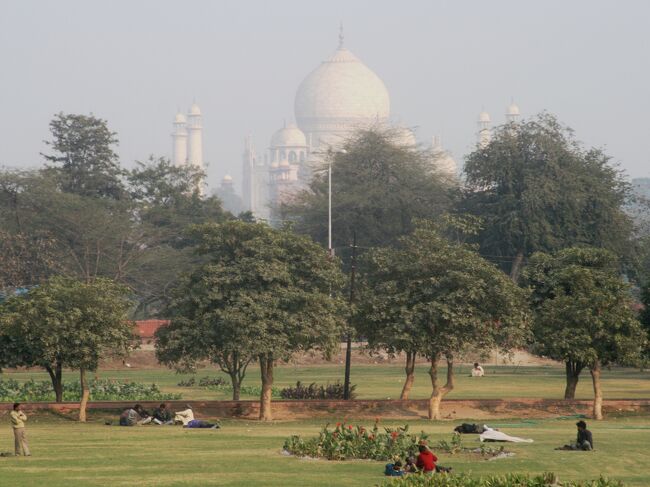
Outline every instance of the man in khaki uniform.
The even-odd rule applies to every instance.
[[[25,456],[31,456],[30,451],[27,443],[25,431],[25,422],[27,418],[21,407],[21,403],[14,403],[13,410],[10,414],[11,421],[14,433],[15,443],[15,455],[19,457],[22,453]]]

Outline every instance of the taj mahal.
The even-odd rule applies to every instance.
[[[251,211],[256,218],[270,220],[273,207],[308,184],[314,167],[320,165],[329,151],[335,151],[356,130],[372,127],[390,128],[397,136],[397,142],[409,148],[416,148],[418,143],[412,129],[391,122],[389,93],[382,79],[345,46],[341,29],[338,46],[334,53],[306,76],[297,89],[294,102],[294,115],[296,123],[286,123],[272,135],[268,148],[259,154],[254,147],[252,136],[245,137],[242,164],[241,210]],[[174,121],[172,160],[174,164],[193,164],[203,168],[201,110],[195,102],[186,116],[179,112]],[[451,178],[457,178],[458,166],[449,152],[444,149],[439,136],[432,135],[430,145],[438,171]],[[483,110],[477,120],[476,142],[480,146],[488,145],[491,135],[491,117]],[[516,122],[520,114],[519,107],[513,102],[507,108],[505,118],[507,122]],[[234,194],[232,177],[227,175],[223,178],[221,190]]]

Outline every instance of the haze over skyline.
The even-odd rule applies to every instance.
[[[190,2],[152,1],[99,3],[78,1],[27,1],[2,1],[0,8],[0,57],[2,64],[0,99],[0,166],[35,167],[44,163],[39,153],[47,151],[48,125],[55,112],[93,114],[107,120],[120,139],[118,152],[125,167],[150,156],[171,156],[172,121],[178,108],[185,112],[194,99],[202,107],[204,127],[204,157],[208,164],[208,182],[213,189],[226,172],[234,177],[239,191],[244,136],[252,134],[259,154],[267,148],[273,131],[293,120],[294,95],[302,79],[336,49],[339,23],[344,22],[346,46],[384,80],[391,97],[391,119],[414,129],[421,143],[437,133],[459,163],[475,144],[477,114],[484,108],[499,125],[511,99],[518,103],[525,118],[546,109],[575,130],[584,145],[603,147],[631,177],[650,177],[650,155],[645,141],[648,129],[650,70],[648,63],[650,4],[639,0],[616,4],[604,1],[540,2],[365,1],[320,3],[293,1]]]

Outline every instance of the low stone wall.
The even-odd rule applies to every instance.
[[[364,418],[426,419],[428,400],[363,400],[341,401],[313,400],[274,400],[273,405],[274,418],[280,420],[318,418]],[[483,420],[508,417],[538,418],[577,414],[590,414],[592,402],[588,400],[575,400],[571,401],[522,398],[502,399],[457,399],[443,400],[441,410],[442,416],[446,419],[468,419]],[[259,412],[259,402],[244,400],[241,401],[166,401],[172,410],[183,410],[186,404],[190,404],[199,418],[228,418],[257,419]],[[605,413],[620,412],[650,412],[650,399],[618,399],[604,401],[603,408]],[[26,411],[51,410],[62,412],[69,412],[79,409],[79,403],[23,403]],[[101,410],[111,414],[116,414],[135,403],[122,401],[93,401],[88,404],[88,410]],[[154,409],[160,402],[146,401],[138,401],[146,409]],[[12,408],[11,403],[0,403],[0,412],[7,412]]]

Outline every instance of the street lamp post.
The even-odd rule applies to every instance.
[[[332,161],[330,156],[328,163],[328,224],[328,254],[331,259],[333,257],[332,238]]]
[[[347,150],[343,149],[337,151],[333,151],[332,151],[331,147],[328,151],[328,254],[330,258],[334,255],[332,244],[332,159],[335,154],[347,154]]]

